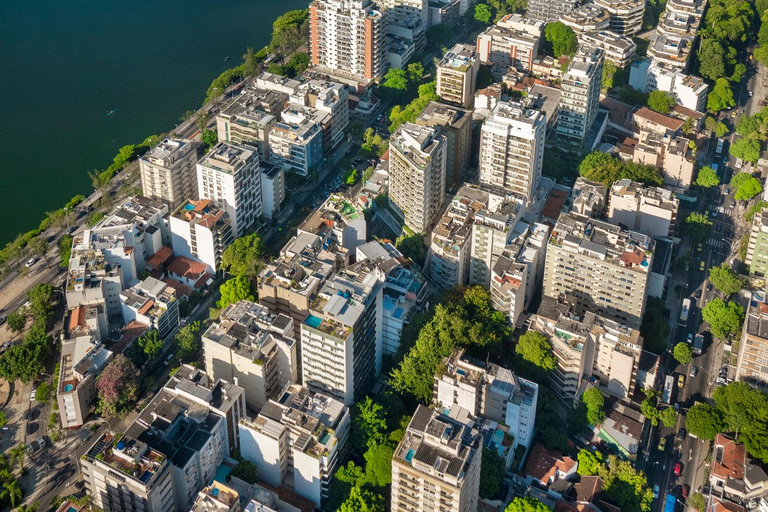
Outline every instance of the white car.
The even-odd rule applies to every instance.
[[[45,447],[46,445],[46,443],[44,437],[40,437],[36,440],[40,447],[41,448]]]
[[[36,400],[36,389],[31,390],[30,401],[33,402]]]
[[[36,263],[37,259],[35,258],[31,258],[25,263],[25,267],[30,268]]]
[[[658,484],[653,486],[653,493],[654,499],[658,498],[659,496],[660,489],[658,485]]]

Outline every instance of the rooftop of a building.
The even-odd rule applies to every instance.
[[[218,207],[210,200],[197,200],[188,199],[177,209],[173,213],[173,217],[204,227],[208,229],[212,229],[218,225],[223,225],[229,218],[228,213]]]
[[[81,336],[63,342],[61,348],[60,369],[58,394],[67,394],[75,391],[83,380],[90,376],[95,378],[112,358],[112,352],[108,350],[91,336]]]
[[[667,10],[671,10],[692,13],[700,17],[703,13],[707,3],[707,0],[669,0],[666,5]]]
[[[440,125],[444,126],[455,127],[463,126],[467,122],[472,123],[472,116],[470,111],[464,109],[438,102],[432,101],[427,106],[419,115],[415,122],[416,124],[432,126]]]
[[[214,383],[205,371],[187,364],[183,364],[178,369],[175,374],[170,377],[164,388],[173,394],[186,398],[199,403],[205,403],[213,409],[221,411],[228,411],[242,394],[243,389],[234,384],[218,379]]]
[[[508,401],[519,403],[527,400],[531,406],[533,396],[537,393],[538,385],[525,379],[520,378],[512,371],[497,364],[480,361],[465,355],[464,349],[454,349],[451,355],[443,360],[441,379],[447,377],[456,382],[468,383],[471,387],[480,384],[487,385],[490,391],[496,394],[504,396]],[[473,411],[468,411],[473,415]]]
[[[471,233],[476,213],[488,207],[490,194],[486,190],[478,189],[463,185],[449,203],[445,212],[438,221],[432,231],[431,241],[432,245],[440,249],[444,256],[457,257],[462,248],[471,238]]]
[[[220,142],[207,153],[205,157],[198,162],[200,166],[229,174],[235,174],[253,162],[258,162],[257,150],[251,146],[237,144],[232,142]]]
[[[747,463],[747,458],[746,449],[744,445],[735,441],[730,437],[724,434],[718,433],[713,443],[714,449],[714,453],[712,459],[711,475],[724,479],[731,478],[739,480],[744,478],[745,467]]]
[[[141,159],[164,168],[171,168],[176,165],[179,161],[191,153],[196,153],[197,144],[188,140],[182,139],[165,138],[159,143],[144,154]]]
[[[162,217],[168,213],[168,207],[160,201],[145,197],[139,196],[134,196],[121,204],[110,214],[92,228],[95,231],[131,224],[148,229],[156,229],[152,226],[147,226],[147,222],[153,218]]]
[[[236,504],[240,497],[237,491],[213,479],[210,485],[207,486],[200,491],[190,511],[191,512],[212,512],[222,509],[231,510]]]
[[[568,456],[564,456],[559,450],[548,451],[542,444],[538,443],[533,446],[528,457],[525,469],[525,474],[534,478],[544,485],[548,485],[551,479],[554,479],[558,472],[565,473],[570,473],[576,466],[578,462]]]
[[[320,236],[304,234],[296,236],[286,245],[280,258],[266,265],[259,275],[259,286],[277,287],[293,293],[308,297],[316,292],[319,285],[329,277],[334,268],[332,256],[323,249],[324,242]]]
[[[311,391],[307,388],[296,384],[288,384],[277,401],[269,400],[255,419],[245,421],[252,428],[264,431],[272,435],[277,435],[285,428],[292,430],[296,438],[293,447],[317,458],[324,457],[334,450],[339,440],[336,436],[336,431],[344,418],[348,415],[348,408],[341,402],[326,395]]]
[[[477,430],[468,422],[462,421],[467,415],[467,411],[455,406],[451,409],[450,416],[428,408],[420,404],[411,419],[403,439],[397,447],[394,456],[398,463],[412,466],[416,470],[433,475],[445,476],[457,481],[458,486],[463,485],[465,476],[473,457],[481,456],[478,447],[480,438]]]
[[[321,131],[321,127],[318,123],[306,116],[291,116],[287,116],[283,115],[283,121],[276,123],[269,135],[272,138],[285,140],[293,143],[305,143]],[[289,117],[292,121],[287,121]]]
[[[520,124],[534,127],[544,122],[544,116],[541,111],[532,108],[528,108],[527,102],[507,101],[499,101],[496,105],[487,121],[488,123],[511,124]]]
[[[658,125],[675,132],[681,129],[684,123],[684,121],[654,111],[646,107],[641,107],[633,113],[635,117]]]
[[[137,310],[139,314],[146,316],[161,316],[165,311],[168,304],[176,300],[176,293],[174,289],[162,281],[148,276],[145,280],[121,292],[120,297],[123,303],[130,308]]]
[[[585,32],[580,35],[580,37],[585,43],[592,44],[599,44],[603,47],[608,47],[613,49],[617,49],[627,54],[635,53],[636,45],[630,38],[605,30],[602,31]]]
[[[657,58],[663,58],[675,62],[679,62],[681,65],[686,63],[693,47],[693,37],[666,34],[655,32],[651,36],[648,50],[649,54]]]
[[[358,204],[349,200],[341,194],[331,194],[319,208],[312,211],[298,228],[298,232],[303,232],[312,235],[316,235],[325,238],[330,231],[335,230],[342,230],[351,223],[356,221],[360,222],[364,221],[364,213]]]
[[[642,0],[594,0],[598,5],[610,11],[624,11],[641,10],[645,8],[645,2]]]
[[[466,72],[472,65],[472,64],[476,59],[476,50],[474,45],[471,45],[456,43],[445,55],[439,64],[439,68],[450,69],[459,72]]]
[[[676,212],[679,206],[679,200],[675,194],[671,191],[660,187],[645,186],[641,183],[633,181],[629,179],[622,179],[615,182],[612,186],[610,192],[611,196],[637,197],[641,197],[654,202],[656,207]]]
[[[276,116],[267,111],[274,109],[281,110],[283,104],[287,98],[286,94],[276,91],[262,89],[255,87],[248,87],[221,110],[220,116],[227,118],[232,122],[247,126],[253,123],[260,125],[268,126],[276,121]]]
[[[282,173],[282,168],[262,160],[259,163],[259,170],[262,176],[266,177],[268,179],[274,179]]]
[[[563,78],[563,81],[570,80],[575,80],[592,77],[603,61],[604,53],[602,49],[587,45],[581,45],[572,59]]]
[[[308,80],[297,87],[296,92],[291,95],[290,101],[295,102],[299,102],[306,106],[315,106],[322,105],[328,107],[335,105],[341,100],[346,101],[346,85],[328,80]]]
[[[252,361],[264,361],[273,355],[277,350],[277,340],[292,346],[296,343],[293,337],[293,319],[283,314],[274,314],[266,307],[251,301],[243,300],[235,304],[231,304],[222,311],[217,322],[212,323],[202,336],[206,339],[219,344],[243,357]]]
[[[592,3],[586,3],[561,16],[561,21],[565,24],[572,27],[574,26],[581,27],[587,25],[599,25],[608,26],[610,19],[610,15],[602,8]]]
[[[152,487],[152,478],[162,467],[166,461],[166,455],[157,451],[141,441],[124,436],[117,438],[115,434],[106,433],[96,438],[92,446],[85,454],[85,458],[95,464],[102,463],[121,473],[124,478],[129,478],[146,487]]]
[[[190,281],[196,282],[205,277],[211,278],[210,274],[206,277],[207,265],[201,262],[182,256],[176,256],[173,260],[167,267],[167,271],[171,274],[181,277]]]
[[[282,90],[287,91],[291,90],[295,91],[302,83],[302,80],[298,79],[290,78],[266,71],[263,71],[257,78],[256,82],[257,86],[270,90]]]
[[[421,169],[426,168],[431,160],[433,152],[444,139],[435,128],[427,126],[421,126],[410,122],[406,122],[400,126],[390,139],[390,150],[396,150],[398,154],[409,161],[413,165]]]

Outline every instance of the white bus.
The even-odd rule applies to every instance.
[[[668,405],[672,404],[671,403],[671,399],[674,388],[674,376],[668,375],[665,380],[664,388],[663,389],[662,402]]]
[[[679,326],[686,326],[690,308],[691,302],[689,298],[683,299],[682,306],[680,315]]]

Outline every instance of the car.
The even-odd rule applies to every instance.
[[[688,495],[689,495],[690,487],[686,484],[685,484],[681,486],[681,495],[683,499],[687,499]]]
[[[724,213],[725,209],[724,206],[721,205],[718,209],[719,214],[720,213]]]
[[[166,366],[170,363],[174,356],[174,354],[169,354],[165,360],[164,365]]]
[[[702,245],[700,242],[697,246],[697,252],[701,252],[702,250]]]
[[[692,366],[690,371],[689,374],[690,377],[694,377],[697,375],[698,371],[698,367],[696,366]]]
[[[31,391],[30,398],[30,402],[34,402],[36,399],[36,389],[34,389]]]
[[[673,469],[675,476],[681,476],[681,475],[683,471],[683,466],[682,462],[677,461],[679,462],[676,462]]]
[[[713,287],[713,285],[712,284],[708,282],[706,286],[706,291],[708,292],[712,291]]]
[[[657,483],[653,488],[653,493],[654,499],[658,498],[660,490],[659,486]]]
[[[725,188],[724,193],[725,195],[729,195],[730,194],[730,190],[729,188]]]
[[[736,203],[733,199],[730,204],[730,208],[734,208],[736,207]]]
[[[718,214],[717,210],[712,209],[714,210],[712,211],[711,215],[713,218],[717,217],[717,212]]]
[[[744,163],[745,162],[741,159],[737,159],[735,164],[735,168],[737,169],[741,169],[743,167]],[[735,112],[734,115],[733,117],[735,117]]]
[[[685,428],[680,428],[680,430],[678,432],[677,437],[679,441],[683,441],[686,438],[687,432]]]
[[[700,271],[704,271],[705,269],[705,263],[706,262],[702,261],[700,263]]]
[[[659,442],[658,446],[658,450],[662,452],[665,450],[666,444],[666,438],[664,437],[662,437]]]
[[[678,377],[678,387],[681,388],[684,386],[685,380],[684,375],[680,374]]]
[[[688,333],[687,337],[687,341],[688,343],[692,343],[693,341],[693,333]]]
[[[694,294],[694,296],[696,299],[700,299],[702,295],[702,291],[701,289],[697,289]]]
[[[42,448],[46,446],[46,443],[44,437],[38,437],[36,440],[41,449]]]
[[[37,259],[35,258],[30,258],[25,264],[26,268],[31,268],[37,261]]]

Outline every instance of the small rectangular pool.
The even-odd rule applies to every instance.
[[[316,329],[320,326],[322,322],[322,318],[309,314],[305,320],[305,324],[306,324]]]
[[[414,449],[409,449],[405,457],[405,460],[410,463],[415,453]]]

